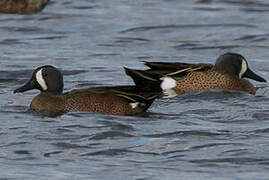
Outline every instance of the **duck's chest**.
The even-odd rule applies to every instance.
[[[58,95],[44,94],[42,93],[38,95],[32,100],[30,107],[31,109],[39,111],[42,110],[64,110],[64,99],[62,95]]]

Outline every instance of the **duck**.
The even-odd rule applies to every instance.
[[[252,71],[248,66],[248,62],[241,54],[233,53],[226,53],[219,56],[214,64],[196,63],[198,64],[175,62],[143,62],[151,69],[143,70],[132,69],[125,67],[125,71],[134,81],[137,87],[141,87],[145,91],[160,91],[163,93],[163,97],[172,97],[186,93],[209,90],[215,89],[222,90],[228,90],[239,91],[255,95],[256,93],[256,89],[245,77],[260,82],[266,82],[266,80]]]
[[[49,65],[45,65],[35,69],[30,80],[20,87],[14,90],[14,93],[22,93],[34,89],[41,91],[38,95],[34,97],[30,105],[30,109],[36,111],[83,111],[114,115],[133,115],[145,112],[150,106],[153,102],[155,98],[160,95],[157,93],[152,93],[144,92],[135,86],[130,85],[128,86],[95,87],[83,89],[75,89],[68,92],[63,93],[63,76],[60,70],[53,66]]]
[[[1,0],[0,3],[0,13],[15,14],[33,14],[39,12],[43,10],[50,0]]]

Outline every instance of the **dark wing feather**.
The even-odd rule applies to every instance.
[[[146,92],[136,86],[113,86],[109,87],[94,87],[87,90],[94,93],[110,93],[123,98],[130,102],[130,103],[137,102],[143,103],[148,107],[151,105],[155,98],[156,98],[160,96],[160,92]]]
[[[144,62],[146,66],[150,67],[150,69],[146,70],[146,71],[150,73],[157,74],[164,76],[181,77],[186,76],[188,73],[196,71],[202,71],[200,72],[206,71],[212,68],[214,66],[211,64],[202,64],[204,63],[199,64],[181,63],[176,63],[178,62],[173,63],[159,62]]]

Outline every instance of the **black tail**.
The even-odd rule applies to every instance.
[[[113,87],[102,87],[102,89],[106,88],[106,91],[109,91],[108,90],[118,96],[124,98],[130,103],[139,103],[137,104],[142,111],[146,111],[148,109],[155,99],[160,97],[162,93],[160,92],[156,92],[150,91],[152,92],[147,92],[141,89],[136,86],[115,86]],[[100,87],[99,89],[101,89]]]
[[[161,92],[162,90],[160,86],[161,82],[162,82],[160,79],[162,76],[158,74],[152,73],[142,70],[137,70],[131,69],[124,67],[125,71],[126,74],[132,78],[137,88],[143,91],[148,92]]]
[[[137,96],[132,96],[133,99],[137,101],[135,102],[139,102],[139,107],[144,111],[146,111],[151,105],[154,101],[155,99],[160,97],[160,94],[155,93],[150,96],[146,94],[144,93],[146,92],[139,92],[140,95],[141,93],[141,97],[140,97],[136,95]]]

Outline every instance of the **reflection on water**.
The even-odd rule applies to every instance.
[[[28,110],[32,98],[39,92],[33,91],[23,94],[15,95],[11,92],[26,81],[36,67],[46,64],[52,64],[64,71],[65,92],[75,88],[99,86],[132,84],[132,80],[124,74],[122,66],[145,69],[142,60],[151,61],[214,63],[219,55],[229,51],[240,53],[246,57],[252,69],[263,77],[268,78],[268,18],[269,3],[264,0],[257,1],[213,0],[169,1],[165,0],[149,1],[110,1],[106,0],[96,1],[79,0],[75,1],[63,0],[65,1],[53,1],[39,14],[25,16],[19,15],[1,15],[0,20],[1,71],[0,82],[1,113],[0,141],[1,150],[0,157],[2,179],[43,179],[97,179],[179,179],[252,179],[267,179],[268,152],[268,100],[269,94],[267,85],[252,82],[258,87],[257,96],[237,92],[221,91],[209,91],[186,94],[172,99],[157,99],[147,113],[140,116],[129,116],[123,117],[81,112],[71,112],[50,118]]]

